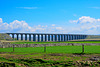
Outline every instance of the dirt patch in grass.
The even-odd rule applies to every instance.
[[[65,54],[57,53],[52,53],[47,55],[54,56],[63,56]]]

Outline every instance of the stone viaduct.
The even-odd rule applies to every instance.
[[[23,40],[28,41],[26,40],[32,41],[36,41],[41,42],[45,41],[43,42],[50,41],[59,41],[57,42],[63,41],[76,40],[80,39],[84,39],[88,36],[87,35],[77,34],[50,34],[36,33],[5,33],[9,35],[14,39],[16,35],[16,39],[19,40]]]

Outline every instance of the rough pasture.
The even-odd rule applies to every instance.
[[[98,45],[87,45],[87,42],[88,42],[88,44],[93,44],[93,42],[88,41],[86,42],[86,41],[85,42],[81,41],[81,44],[86,44],[84,47],[84,53],[82,53],[82,45],[72,45],[72,44],[75,44],[75,42],[70,42],[68,43],[67,41],[66,44],[69,44],[69,45],[59,45],[57,46],[57,45],[56,46],[46,46],[46,52],[44,52],[44,46],[41,46],[42,47],[38,46],[38,47],[16,47],[14,48],[14,52],[13,52],[13,48],[11,47],[10,48],[0,48],[0,65],[2,67],[2,66],[10,66],[10,67],[13,67],[16,66],[16,67],[32,67],[33,65],[34,67],[55,67],[56,66],[56,67],[59,67],[60,66],[60,67],[66,67],[66,66],[69,66],[69,67],[90,67],[91,66],[91,67],[100,67],[100,45],[99,45],[99,41],[96,41],[94,42],[95,44],[98,44]],[[54,44],[61,44],[61,43],[58,42],[55,42],[55,43],[54,42],[12,42],[12,44],[19,44],[19,45],[22,45],[22,44],[33,44],[34,43],[34,44],[38,44],[41,45],[41,44],[53,44],[54,43]],[[80,42],[77,41],[76,43],[78,44],[80,44]],[[62,42],[62,44],[65,44]]]

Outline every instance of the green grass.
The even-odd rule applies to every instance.
[[[10,43],[15,44],[43,44],[56,43],[100,43],[100,41],[72,41],[60,42],[31,42],[27,41],[29,42],[25,41],[15,41]]]
[[[82,46],[74,46],[68,45],[70,46],[47,46],[46,49],[46,53],[81,53],[82,51]],[[15,51],[13,52],[18,53],[43,53],[44,51],[44,47],[30,47],[26,48],[27,47],[23,48],[15,48]],[[85,53],[100,53],[100,46],[98,45],[94,45],[96,46],[85,46],[84,49],[85,49]],[[12,52],[13,50],[13,48],[0,48],[0,52]]]
[[[66,62],[65,61],[52,61],[53,60],[33,59],[32,57],[31,59],[10,59],[9,57],[7,60],[6,58],[0,57],[0,60],[4,60],[0,62],[4,62],[0,64],[0,67],[22,67],[22,66],[19,66],[18,64],[24,64],[24,66],[23,67],[33,67],[34,66],[34,67],[48,67],[49,64],[49,67],[59,67],[60,66],[60,67],[65,67],[65,64],[66,66],[72,66],[73,64],[72,63],[73,63],[73,61],[71,62],[70,61],[66,61]],[[11,65],[11,63],[15,64],[15,66]],[[9,63],[8,65],[7,63]],[[13,61],[11,62],[11,61]],[[5,63],[5,65],[4,64]],[[67,64],[67,65],[66,64]]]

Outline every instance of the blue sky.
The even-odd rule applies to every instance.
[[[0,32],[30,32],[37,33],[35,32],[42,33],[64,33],[85,34],[99,34],[100,28],[100,0],[0,0],[0,29],[1,27]],[[10,27],[10,31],[9,29]]]

